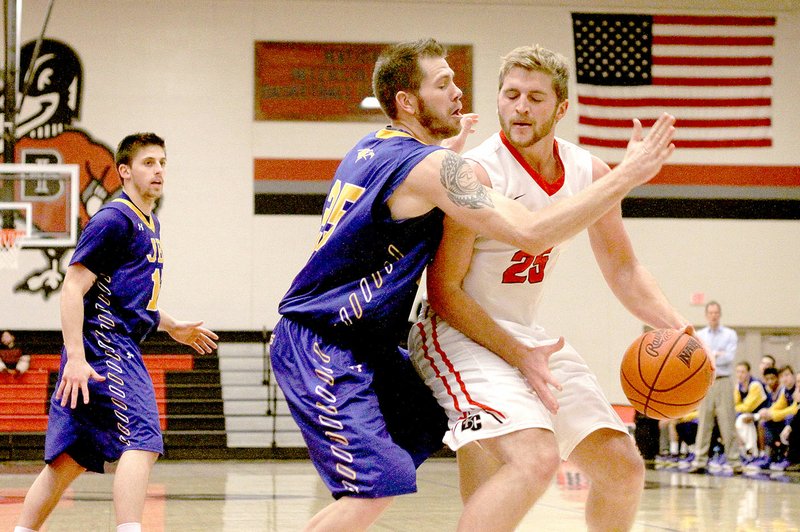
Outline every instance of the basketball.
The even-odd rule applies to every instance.
[[[658,419],[676,419],[688,414],[698,406],[706,394],[714,378],[714,372],[710,361],[700,342],[692,336],[674,329],[656,329],[644,333],[629,346],[624,355],[621,366],[620,377],[623,391],[633,407],[642,414],[648,417]]]

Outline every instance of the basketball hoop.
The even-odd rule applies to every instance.
[[[13,229],[0,229],[0,270],[5,269],[17,269],[18,265],[19,251],[20,253],[22,239],[25,235],[25,231]]]

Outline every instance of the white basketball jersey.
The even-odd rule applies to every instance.
[[[544,284],[551,274],[559,255],[567,242],[562,242],[543,254],[534,256],[503,243],[479,235],[475,242],[472,261],[462,287],[501,325],[513,332],[531,333],[542,329],[536,320]],[[592,160],[589,152],[569,142],[556,138],[555,155],[561,159],[564,170],[564,178],[552,184],[548,183],[524,161],[523,157],[500,133],[496,133],[480,145],[464,154],[463,157],[479,163],[487,172],[495,191],[525,205],[530,211],[537,211],[564,198],[574,195],[592,183]]]

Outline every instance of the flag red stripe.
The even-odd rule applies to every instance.
[[[705,87],[724,86],[771,86],[771,77],[745,78],[705,78],[683,77],[652,77],[652,84],[660,86],[701,86]]]
[[[733,148],[756,147],[772,147],[772,142],[771,138],[755,138],[753,139],[743,139],[705,140],[677,140],[675,144],[677,148]]]
[[[770,138],[758,138],[754,139],[721,139],[717,140],[709,139],[708,140],[678,139],[674,143],[677,148],[732,148],[755,147],[768,147],[772,146],[772,142]],[[625,148],[628,141],[623,139],[611,139],[583,136],[579,136],[578,141],[580,145],[614,148]]]
[[[586,96],[578,96],[578,104],[611,107],[639,107],[652,106],[661,107],[666,106],[689,107],[745,107],[760,106],[767,107],[771,105],[771,98],[722,98],[714,99],[684,98],[658,98],[654,97],[644,98],[609,98]]]
[[[254,180],[277,180],[330,181],[342,160],[304,159],[254,159]]]
[[[704,128],[747,127],[767,127],[771,126],[771,118],[764,118],[740,119],[680,119],[676,125],[679,127]],[[579,116],[579,123],[586,125],[604,127],[629,128],[633,125],[631,119],[614,119]],[[641,119],[643,127],[650,127],[655,123],[656,119]]]
[[[669,66],[772,66],[773,62],[772,57],[699,57],[677,56],[655,56],[651,58],[654,65]]]
[[[763,36],[683,36],[653,35],[653,45],[680,45],[703,46],[774,46],[774,38]]]
[[[627,148],[627,140],[601,138],[584,136],[578,136],[578,144],[585,146],[589,146],[613,148]]]
[[[654,15],[652,18],[654,24],[676,25],[702,25],[706,26],[710,25],[719,26],[775,26],[777,20],[773,17],[750,17],[728,16],[691,16],[669,15]]]

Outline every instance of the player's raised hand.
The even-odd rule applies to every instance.
[[[192,322],[176,320],[171,327],[166,329],[169,335],[178,342],[187,345],[191,347],[200,354],[210,353],[218,347],[215,341],[219,338],[214,332],[206,328],[202,327],[203,321]]]
[[[475,113],[467,113],[462,116],[461,121],[460,121],[462,128],[458,135],[444,140],[441,145],[459,154],[463,149],[469,135],[475,132],[474,125],[479,121],[479,115]]]
[[[56,391],[56,400],[64,407],[69,403],[72,409],[76,408],[78,403],[78,394],[82,393],[84,404],[88,404],[90,399],[89,394],[88,383],[89,379],[100,382],[105,381],[105,377],[99,375],[85,359],[79,358],[68,358],[63,371],[61,380]]]
[[[550,387],[551,386],[560,391],[562,388],[560,384],[551,374],[548,366],[550,356],[564,347],[565,342],[562,336],[556,343],[552,344],[528,348],[529,355],[523,359],[518,368],[533,389],[537,394],[544,405],[551,413],[556,414],[558,410],[558,403]]]
[[[664,163],[675,150],[673,140],[675,129],[675,117],[667,113],[663,113],[650,129],[646,136],[642,137],[642,124],[638,119],[634,119],[633,131],[623,160],[619,166],[626,169],[625,174],[630,176],[634,181],[634,186],[646,183],[659,172]]]

